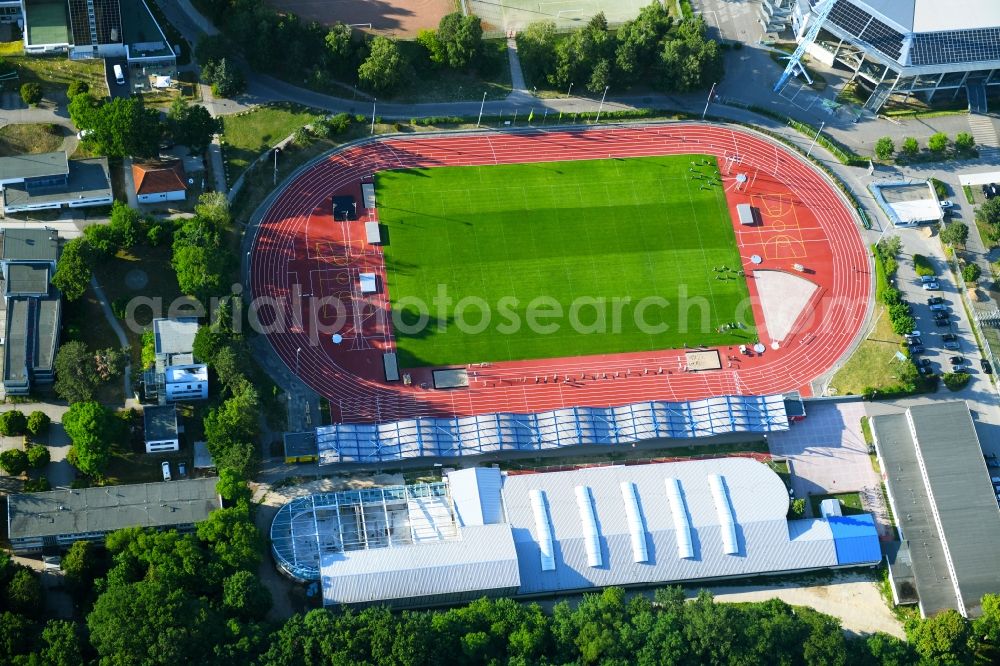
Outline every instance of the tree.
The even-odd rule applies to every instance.
[[[257,392],[249,382],[244,382],[233,390],[233,395],[217,408],[212,409],[205,418],[204,423],[206,441],[209,451],[219,468],[230,468],[245,478],[250,478],[257,462],[255,441],[259,416],[258,397]]]
[[[890,160],[895,151],[895,145],[890,137],[883,137],[878,139],[874,148],[876,158],[883,161]]]
[[[642,8],[636,20],[627,22],[619,28],[615,58],[615,64],[622,77],[623,83],[630,84],[635,82],[656,65],[660,49],[672,25],[672,21],[665,6],[656,1]]]
[[[977,281],[981,275],[981,267],[976,263],[967,263],[962,270],[962,274],[963,278],[966,283],[973,283]]]
[[[204,106],[198,105],[189,105],[184,98],[179,97],[173,102],[168,113],[168,124],[175,142],[187,146],[192,153],[202,153],[211,142],[212,136],[220,131],[220,122],[212,116]]]
[[[947,225],[941,230],[940,235],[941,241],[953,246],[965,244],[968,238],[969,232],[969,228],[964,222],[952,222]]]
[[[85,663],[79,632],[75,623],[70,621],[53,619],[47,622],[42,632],[41,637],[43,645],[41,652],[42,661],[47,666],[75,666]]]
[[[437,39],[443,48],[446,64],[453,69],[463,69],[473,62],[481,50],[482,44],[482,29],[480,17],[472,15],[466,16],[461,12],[454,12],[444,16],[440,21],[437,33]]]
[[[141,98],[115,98],[100,105],[84,118],[89,130],[82,141],[97,153],[110,157],[152,157],[157,155],[163,131],[157,110],[144,108]],[[71,106],[84,96],[79,95],[71,102]]]
[[[959,132],[955,138],[955,149],[961,152],[968,152],[974,150],[975,146],[975,140],[972,134],[965,132]]]
[[[0,655],[18,655],[27,652],[30,648],[35,629],[34,623],[27,616],[4,610],[0,615]]]
[[[982,636],[984,640],[995,646],[1000,645],[1000,595],[996,594],[985,594],[981,601],[981,616],[974,621],[975,636]]]
[[[222,97],[234,97],[242,93],[246,88],[246,82],[242,70],[231,62],[229,58],[224,57],[217,61],[209,61],[204,64],[202,70],[202,79],[210,83],[213,94]]]
[[[68,301],[75,301],[83,295],[91,279],[92,269],[90,264],[89,247],[85,239],[77,238],[66,243],[58,260],[56,270],[52,278],[52,283]]]
[[[183,293],[195,296],[207,302],[209,298],[220,293],[230,264],[230,255],[222,245],[220,217],[222,209],[214,203],[208,204],[204,202],[216,202],[216,197],[203,195],[194,217],[187,220],[174,235],[172,265],[177,274],[178,284]],[[226,207],[224,219],[228,220],[228,211]]]
[[[929,137],[928,142],[928,149],[934,153],[939,154],[945,151],[948,145],[948,138],[946,134],[941,132],[938,132]]]
[[[20,88],[20,95],[23,101],[30,106],[35,106],[42,100],[43,94],[41,86],[37,83],[33,82],[29,82],[23,84]]]
[[[29,569],[22,567],[16,571],[7,586],[6,599],[8,606],[11,610],[33,617],[40,615],[43,611],[42,605],[43,597],[41,586],[35,574]]]
[[[92,399],[95,391],[100,382],[100,378],[97,371],[93,353],[87,348],[86,344],[80,341],[71,341],[60,346],[55,359],[54,366],[56,377],[54,386],[55,392],[70,403],[84,402]]]
[[[804,517],[806,506],[805,498],[797,498],[790,503],[789,514],[789,518],[795,519]]]
[[[100,547],[92,542],[82,541],[75,541],[63,557],[61,565],[67,587],[76,600],[80,602],[90,597],[94,592],[94,583],[96,579],[104,575],[107,569],[106,559]]]
[[[50,427],[51,421],[50,417],[44,412],[39,410],[34,410],[27,418],[27,433],[34,438],[42,437],[48,433]]]
[[[40,445],[33,445],[28,448],[26,453],[29,465],[31,469],[38,470],[44,468],[50,461],[50,453],[47,447]]]
[[[214,558],[230,572],[242,570],[255,571],[260,561],[263,539],[251,518],[248,503],[242,500],[236,506],[213,511],[208,518],[197,525],[197,537],[211,548]]]
[[[404,60],[395,41],[381,35],[375,37],[371,42],[369,55],[359,67],[358,74],[361,84],[377,92],[389,92],[396,88],[402,77],[402,72],[404,65]]]
[[[429,61],[436,65],[441,65],[445,63],[447,59],[447,54],[444,46],[438,37],[438,31],[434,29],[420,29],[415,40],[419,44],[426,50]]]
[[[713,82],[721,79],[723,71],[722,58],[717,42],[707,38],[707,28],[702,18],[684,20],[678,26],[674,34],[665,40],[660,62],[661,82],[667,91],[676,92],[685,92],[707,87]]]
[[[86,91],[82,91],[72,96],[68,105],[68,111],[70,118],[75,126],[81,130],[89,130],[96,126],[98,122],[98,113],[101,103],[93,95]]]
[[[241,500],[249,502],[251,498],[250,491],[245,479],[236,472],[230,468],[224,468],[219,470],[219,480],[216,485],[217,491],[221,497],[229,503],[236,504]]]
[[[549,77],[550,83],[562,88],[573,82],[584,86],[592,92],[599,93],[603,92],[606,81],[592,80],[593,72],[600,62],[605,61],[609,63],[614,57],[614,37],[608,30],[607,22],[603,13],[597,13],[584,28],[572,33],[564,40],[557,42],[555,49],[555,70]],[[609,71],[608,64],[601,66],[602,71]]]
[[[901,250],[902,246],[901,238],[897,235],[891,235],[887,236],[884,236],[879,242],[877,247],[882,254],[884,258],[894,258],[898,256]]]
[[[894,332],[898,335],[904,335],[916,329],[916,321],[910,314],[903,314],[896,317],[891,317],[891,324]],[[903,305],[904,309],[907,306]]]
[[[72,441],[77,468],[86,475],[97,476],[101,474],[109,459],[112,444],[119,439],[121,426],[119,422],[110,411],[97,402],[90,401],[71,404],[63,419],[63,424],[67,434]]]
[[[0,466],[9,474],[15,476],[22,474],[28,470],[30,464],[26,452],[21,449],[6,449],[0,453]]]
[[[0,414],[0,435],[9,436],[23,436],[27,431],[27,420],[24,414],[19,410],[13,409]]]
[[[220,619],[206,602],[193,596],[188,592],[154,577],[139,582],[113,585],[98,598],[91,613],[86,617],[92,644],[104,664],[159,664],[204,663],[206,656],[212,654],[214,645],[224,634]]]
[[[916,139],[911,137],[907,137],[902,140],[901,151],[906,157],[911,158],[916,156],[919,152],[919,145]]]
[[[69,83],[67,90],[67,97],[70,101],[78,94],[89,92],[89,85],[86,81],[79,79],[75,79]]]
[[[968,620],[951,608],[934,616],[923,620],[915,617],[905,624],[907,638],[921,658],[930,663],[952,666],[972,663],[973,659],[971,626]]]
[[[130,249],[135,246],[139,239],[144,221],[140,213],[123,202],[116,200],[112,205],[110,216],[110,221],[107,227],[110,231],[112,242],[114,246],[114,252],[125,249]],[[102,225],[92,225],[86,229],[98,227]]]
[[[528,83],[544,83],[555,68],[555,50],[557,39],[555,22],[545,21],[531,24],[517,34],[517,40],[518,52],[521,62],[523,73]]]
[[[272,605],[272,598],[270,592],[263,585],[255,572],[247,570],[240,570],[223,580],[223,603],[225,607],[240,617],[251,619],[263,619]]]

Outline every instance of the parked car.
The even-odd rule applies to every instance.
[[[929,306],[932,312],[941,313],[946,313],[948,310],[948,306],[940,303],[936,303]]]
[[[170,466],[168,461],[163,461],[161,464],[161,469],[164,482],[165,481],[169,481],[172,479],[171,475]]]
[[[949,320],[951,316],[949,312],[945,311],[934,311],[932,315],[934,319]]]
[[[944,299],[939,296],[931,296],[933,297],[928,297],[927,301],[928,305],[932,306],[942,304],[944,303]]]
[[[943,200],[945,201],[940,201],[940,207],[943,209],[948,209],[953,207],[954,206],[954,202],[950,200]]]
[[[957,355],[949,358],[949,360],[952,365],[961,365],[965,363],[965,359],[962,355]]]
[[[911,338],[920,338],[922,333],[918,330],[914,330],[904,336],[905,337],[909,340]]]
[[[922,353],[924,350],[924,346],[917,344],[915,344],[910,346],[911,355]]]
[[[182,461],[178,463],[178,472],[179,476],[183,477],[186,476],[186,462]]]
[[[992,374],[993,370],[991,364],[987,359],[983,358],[981,361],[981,367],[984,373],[988,375]]]
[[[919,374],[923,376],[930,376],[934,374],[933,368],[927,366],[923,366],[918,368]]]
[[[937,275],[921,275],[920,278],[921,283],[929,283],[937,281]]]
[[[930,359],[924,358],[917,360],[916,363],[918,367],[928,367],[932,364],[931,363]]]
[[[922,342],[921,338],[908,338],[906,342],[911,348],[915,346],[921,346]]]
[[[935,325],[939,327],[949,327],[950,323],[949,319],[945,318],[935,318],[934,321]]]
[[[957,341],[958,339],[957,335],[953,333],[947,333],[942,335],[942,339],[945,341]]]
[[[936,282],[931,282],[923,283],[922,286],[924,290],[932,291],[933,290],[940,290],[939,283],[935,281]]]

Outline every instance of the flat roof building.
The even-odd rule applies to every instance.
[[[147,399],[156,399],[160,405],[175,402],[207,399],[209,390],[208,371],[207,365],[196,363],[193,353],[194,342],[199,326],[197,318],[193,317],[153,319],[154,349],[155,358],[153,367],[146,369],[144,373],[144,391]]]
[[[217,478],[204,478],[168,482],[113,486],[9,495],[7,514],[8,532],[12,550],[16,553],[36,553],[44,549],[67,548],[75,541],[102,541],[109,532],[128,527],[174,528],[181,530],[191,529],[195,523],[206,519],[212,511],[221,508],[221,500],[215,488]]]
[[[146,406],[143,411],[145,448],[147,453],[154,453],[166,451],[179,451],[179,432],[176,408],[173,404],[168,406]]]
[[[901,539],[903,576],[915,584],[921,615],[926,617],[947,609],[955,609],[967,617],[977,617],[981,612],[981,597],[988,593],[1000,593],[1000,572],[995,565],[1000,546],[1000,509],[968,407],[964,401],[939,402],[911,407],[904,413],[872,417],[871,423],[877,454]],[[899,569],[891,561],[890,578],[898,588],[893,576]]]
[[[972,110],[986,113],[987,88],[1000,86],[1000,4],[993,0],[954,0],[945,6],[938,0],[836,0],[816,41],[809,49],[809,54],[830,65],[835,61],[851,70],[862,87],[871,92],[864,107],[876,113],[891,96],[907,98],[914,96],[929,102],[942,95],[951,100],[965,93]],[[826,0],[797,0],[791,9],[792,26],[800,40]],[[767,0],[766,4],[774,11],[779,3]]]
[[[871,514],[788,521],[789,496],[783,481],[765,465],[745,457],[714,460],[590,468],[558,472],[505,475],[495,468],[471,468],[448,473],[446,482],[322,494],[297,499],[278,511],[271,528],[272,548],[280,568],[299,580],[321,579],[325,605],[386,603],[410,607],[462,602],[482,596],[534,596],[581,592],[609,586],[643,586],[674,582],[734,578],[826,568],[875,565],[881,560],[881,550]]]

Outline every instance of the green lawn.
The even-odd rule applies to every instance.
[[[223,131],[224,151],[230,184],[234,182],[248,165],[261,154],[292,134],[299,128],[323,117],[323,115],[304,108],[290,105],[260,107],[244,113],[223,116]]]
[[[29,123],[25,124],[11,124],[0,128],[0,156],[6,156],[52,152],[57,151],[62,144],[64,135],[69,133],[62,126],[49,123]]]
[[[375,175],[380,219],[386,233],[385,258],[390,299],[399,312],[395,327],[401,366],[412,367],[655,350],[700,345],[734,344],[753,339],[749,310],[744,323],[751,329],[720,332],[719,327],[735,321],[748,296],[745,279],[736,272],[741,263],[722,187],[710,183],[719,176],[714,157],[680,156],[470,167],[447,167],[386,171]],[[420,311],[428,313],[429,325],[420,327]],[[442,289],[450,300],[446,303],[437,297]]]
[[[836,499],[840,500],[842,513],[846,516],[864,513],[859,493],[840,493],[842,494],[812,495],[809,498],[814,518],[820,516],[820,505],[823,500],[830,499]]]

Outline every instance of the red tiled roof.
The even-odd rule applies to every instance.
[[[165,162],[133,163],[132,171],[136,194],[141,195],[186,190],[186,176],[180,160]]]

